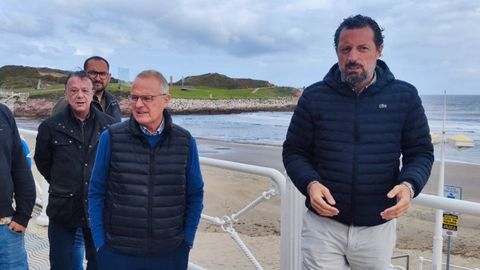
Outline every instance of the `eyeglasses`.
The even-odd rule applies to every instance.
[[[168,94],[161,94],[159,95],[130,95],[129,98],[130,102],[134,104],[135,103],[136,103],[140,98],[143,103],[149,103],[153,101],[155,97],[164,96]]]
[[[102,72],[92,71],[88,71],[87,73],[92,79],[96,77],[97,76],[98,76],[103,79],[104,79],[110,74],[107,72]]]

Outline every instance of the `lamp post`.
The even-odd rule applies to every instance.
[[[444,96],[442,128],[442,133],[440,137],[441,150],[439,179],[438,182],[437,196],[444,197],[444,184],[445,162],[445,146],[447,142],[457,149],[459,150],[462,149],[470,148],[474,146],[473,140],[466,136],[462,135],[459,137],[464,141],[460,141],[455,137],[459,136],[452,136],[447,140],[445,128],[446,114],[446,91],[444,91]],[[443,213],[443,209],[436,209],[435,220],[435,229],[433,239],[433,247],[432,270],[441,270],[442,268],[443,238],[442,233]]]
[[[432,266],[432,270],[441,270],[442,266],[442,252],[443,244],[442,227],[443,209],[436,209],[435,218],[435,230],[433,238],[433,251]],[[445,162],[445,152],[446,134],[445,130],[446,108],[446,92],[444,92],[444,101],[442,123],[442,133],[440,138],[441,150],[440,168],[438,186],[437,192],[437,196],[443,197],[444,180]]]

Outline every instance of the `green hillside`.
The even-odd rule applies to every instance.
[[[49,87],[56,84],[63,84],[64,81],[69,72],[60,70],[45,68],[38,68],[22,66],[7,65],[0,68],[0,88],[7,89],[30,88],[37,88],[40,81],[40,86]]]
[[[278,87],[273,85],[267,81],[248,79],[234,79],[218,73],[211,73],[197,76],[190,76],[185,78],[183,88],[180,81],[176,83],[172,86],[170,91],[173,98],[200,99],[218,99],[271,98],[291,96],[295,95],[295,89],[290,87]],[[49,98],[56,99],[63,94],[65,80],[70,71],[46,68],[40,68],[8,65],[0,68],[0,88],[6,90],[24,93],[28,93],[30,98]],[[119,97],[128,97],[130,90],[130,85],[126,84],[119,84],[117,80],[113,78],[108,88],[113,94]]]
[[[180,86],[199,86],[216,88],[233,89],[251,88],[270,87],[275,86],[266,81],[262,80],[244,79],[237,79],[231,78],[225,75],[217,73],[210,73],[196,76],[189,76],[183,79],[176,82],[175,85]]]

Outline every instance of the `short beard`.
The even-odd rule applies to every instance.
[[[360,84],[366,80],[369,76],[367,71],[365,71],[361,73],[357,75],[358,74],[350,74],[352,75],[344,74],[342,71],[341,76],[341,78],[343,82],[345,82],[351,86],[354,87],[359,84]]]
[[[100,88],[102,89],[95,89],[95,94],[97,94],[101,93],[105,91],[105,88]]]

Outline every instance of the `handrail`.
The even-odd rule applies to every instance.
[[[294,270],[301,269],[301,252],[299,242],[302,223],[302,219],[298,215],[303,214],[305,211],[305,207],[303,204],[305,197],[299,192],[295,188],[292,182],[289,179],[286,183],[286,189],[290,191],[286,193],[286,197],[282,195],[281,201],[287,205],[293,205],[288,209],[290,217],[291,216],[297,215],[294,219],[286,220],[281,218],[281,223],[288,223],[289,228],[288,229],[292,234],[288,236],[295,247],[290,248],[292,249],[287,250],[289,258],[289,267],[284,269],[290,269]],[[480,203],[468,201],[451,199],[422,193],[413,200],[412,203],[436,209],[440,209],[479,216],[480,216]],[[284,260],[285,253],[281,253],[281,259]],[[285,232],[281,230],[281,235]],[[284,210],[282,207],[282,214]]]
[[[223,168],[237,171],[242,172],[255,174],[271,178],[276,186],[275,187],[282,195],[285,191],[285,176],[277,170],[270,168],[253,165],[222,160],[204,157],[200,157],[200,163],[203,164],[221,168]]]
[[[437,209],[444,209],[442,210],[457,212],[479,216],[480,216],[480,203],[462,200],[456,200],[448,198],[431,195],[422,193],[413,200],[413,203],[432,208]]]
[[[273,196],[285,193],[285,176],[277,170],[270,168],[234,162],[203,157],[200,157],[200,164],[205,165],[252,174],[268,177],[272,182],[272,187],[265,191],[256,199],[238,211],[230,215],[221,217],[213,217],[202,213],[202,219],[209,221],[221,227],[224,231],[228,233],[241,249],[249,260],[254,264],[256,269],[263,269],[259,263],[248,248],[243,242],[238,234],[233,227],[233,224],[246,212],[266,200],[268,200]],[[41,199],[37,198],[44,211],[48,202],[48,195],[46,191],[48,188],[48,184],[42,179],[39,181],[42,182],[42,186],[37,185],[38,195],[43,195]],[[48,225],[48,217],[43,213],[37,218],[37,222],[41,225]],[[38,132],[25,129],[19,129],[20,133],[30,136],[35,137]],[[287,238],[282,236],[281,239],[281,249],[286,251],[289,247],[287,245]],[[192,263],[189,263],[189,269],[196,269],[200,270],[205,269]],[[284,215],[284,211],[282,211],[282,215]]]
[[[266,199],[271,195],[281,195],[280,251],[280,266],[282,270],[288,269],[291,270],[301,269],[300,264],[301,257],[300,250],[300,235],[302,219],[301,218],[305,210],[304,201],[305,197],[297,191],[292,182],[286,179],[284,175],[275,169],[252,165],[204,157],[200,157],[201,164],[226,169],[269,177],[272,181],[274,188],[277,192],[270,190],[266,191],[261,195]],[[413,200],[413,203],[431,208],[470,214],[480,217],[480,203],[468,201],[451,199],[422,193]],[[257,205],[261,200],[261,196],[259,198],[243,209],[228,217],[219,218],[202,214],[202,218],[220,226],[225,226],[234,221],[248,208]],[[35,136],[38,132],[30,130],[19,129],[21,133]],[[199,266],[190,263],[189,269],[204,269]],[[236,237],[235,230],[231,234],[232,238]]]
[[[273,187],[265,191],[255,200],[237,212],[221,218],[217,217],[212,217],[202,213],[202,218],[218,225],[226,232],[227,232],[240,248],[248,259],[252,262],[257,270],[264,270],[248,248],[243,242],[238,234],[233,227],[233,223],[238,221],[239,217],[243,215],[247,211],[264,201],[269,199],[273,196],[280,194],[282,197],[280,201],[281,205],[281,220],[287,220],[287,212],[283,210],[285,207],[285,203],[283,199],[285,192],[285,187],[286,179],[284,175],[275,169],[253,165],[222,160],[215,159],[204,157],[200,157],[200,164],[226,169],[247,173],[268,177],[272,181]],[[290,234],[285,230],[286,228],[281,221],[280,255],[286,255],[291,247],[288,243]],[[290,269],[285,264],[281,264],[281,269]]]

